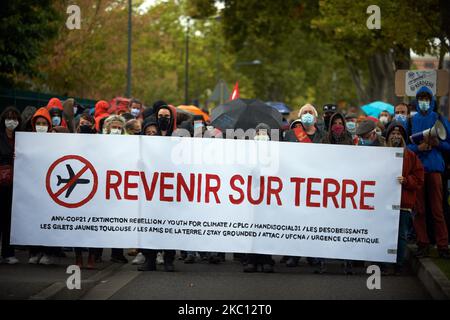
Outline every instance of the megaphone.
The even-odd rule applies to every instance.
[[[439,120],[437,120],[434,126],[421,132],[414,134],[410,137],[411,141],[416,144],[420,144],[423,140],[428,138],[429,137],[435,137],[442,141],[447,139],[447,132],[445,127],[443,123]]]

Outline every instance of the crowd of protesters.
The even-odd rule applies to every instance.
[[[424,87],[418,91],[415,101],[411,104],[400,103],[395,108],[394,115],[385,110],[376,118],[362,115],[356,107],[344,113],[334,104],[323,105],[321,117],[314,104],[307,104],[301,107],[297,119],[291,122],[290,128],[283,133],[283,140],[287,142],[332,144],[378,147],[382,146],[404,148],[402,176],[394,177],[402,187],[397,257],[397,262],[394,269],[397,274],[402,272],[408,238],[413,232],[416,236],[418,258],[430,256],[430,241],[427,223],[432,222],[435,241],[439,257],[446,259],[450,258],[448,246],[448,232],[445,217],[447,208],[444,199],[445,192],[443,180],[447,178],[450,132],[449,122],[437,112],[437,102],[431,91]],[[177,108],[163,101],[156,101],[152,107],[146,107],[138,100],[132,99],[123,104],[113,105],[105,100],[97,102],[93,111],[71,101],[70,112],[58,98],[52,98],[44,108],[27,107],[21,112],[14,107],[8,107],[0,114],[0,197],[2,257],[3,263],[14,264],[19,262],[15,255],[15,249],[10,243],[11,216],[15,131],[61,133],[131,135],[170,136],[179,128],[186,129],[193,137],[195,129],[216,130],[201,116],[195,116],[185,112],[177,112]],[[163,264],[166,271],[174,271],[175,250],[132,249],[127,254],[134,257],[132,263],[140,265],[138,270],[145,271],[157,270],[157,264]],[[275,262],[270,255],[254,254],[236,255],[244,265],[244,272],[256,272],[260,267],[263,272],[273,272]],[[62,248],[42,247],[29,247],[29,264],[53,265],[55,257],[64,255]],[[203,252],[181,252],[180,257],[187,263],[195,263],[199,258],[214,264],[225,261],[225,253]],[[87,268],[95,268],[95,264],[102,261],[103,250],[95,248],[74,248],[77,266],[83,266],[83,250],[88,252]],[[438,119],[443,123],[447,132],[447,138],[442,140],[434,136],[427,136],[416,144],[409,136],[433,127]],[[256,133],[255,140],[271,140],[270,127],[263,122],[255,126]],[[110,260],[116,263],[128,263],[124,249],[112,249]],[[326,271],[326,259],[308,257],[307,262],[318,267],[317,272],[322,273]],[[290,267],[296,267],[301,257],[283,257],[280,262]],[[343,261],[347,275],[352,273],[352,261]]]

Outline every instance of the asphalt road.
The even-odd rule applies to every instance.
[[[140,272],[131,264],[121,265],[107,262],[110,253],[106,250],[103,257],[105,262],[99,265],[97,270],[82,270],[82,290],[68,290],[65,285],[67,277],[66,267],[73,262],[73,253],[68,253],[69,257],[58,260],[59,264],[52,266],[29,265],[25,263],[27,258],[25,252],[19,252],[18,256],[22,263],[14,266],[0,264],[0,299],[92,299],[133,300],[156,299],[194,300],[198,299],[215,300],[250,300],[330,299],[430,299],[429,295],[418,279],[410,272],[406,271],[402,276],[382,276],[380,290],[368,290],[366,284],[368,276],[363,268],[355,268],[356,275],[344,275],[340,262],[336,261],[329,263],[327,275],[314,274],[314,269],[304,261],[296,268],[288,268],[277,263],[273,274],[255,273],[243,273],[241,263],[232,260],[231,255],[227,255],[227,261],[219,265],[211,265],[205,262],[186,264],[177,260],[175,264],[176,272],[170,273],[162,271],[162,266],[158,266],[159,272]]]

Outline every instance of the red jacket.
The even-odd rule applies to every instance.
[[[416,201],[416,194],[419,189],[424,183],[424,169],[422,164],[420,160],[417,155],[413,152],[406,148],[404,150],[403,168],[402,175],[407,180],[402,186],[401,208],[413,209]]]

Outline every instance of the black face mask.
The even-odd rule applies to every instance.
[[[81,125],[79,128],[79,132],[82,133],[90,134],[95,132],[94,131],[91,126],[87,125]]]
[[[170,118],[162,117],[160,118],[158,118],[158,126],[161,131],[167,131],[170,127]]]

